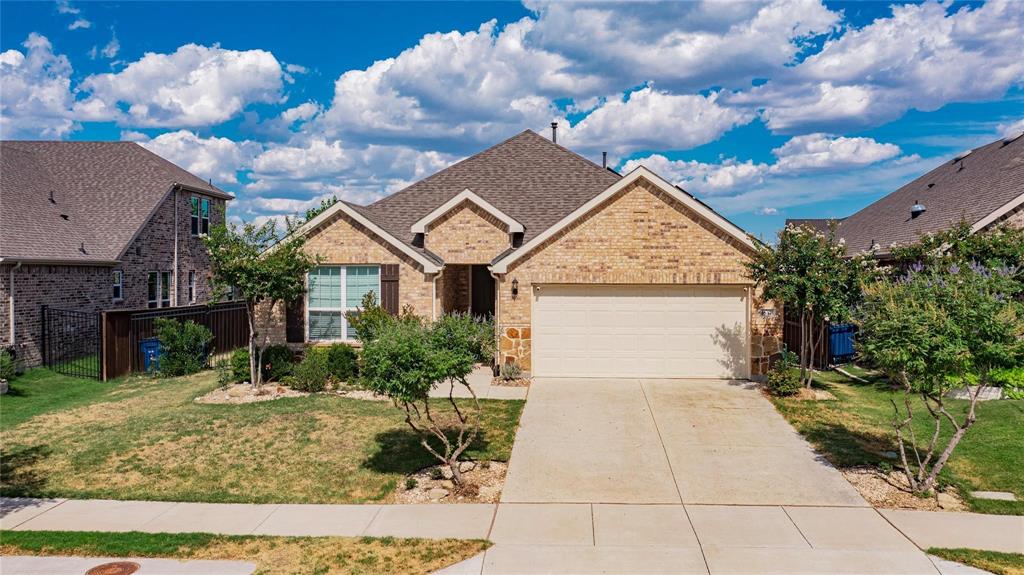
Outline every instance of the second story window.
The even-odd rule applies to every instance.
[[[112,296],[115,301],[123,300],[123,272],[120,270],[113,270],[112,280],[113,286]]]
[[[194,195],[191,199],[191,231],[192,235],[205,235],[209,233],[210,221],[210,200],[207,198],[201,198]]]

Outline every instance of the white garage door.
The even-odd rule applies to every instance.
[[[550,377],[655,377],[678,378],[748,378],[747,314],[746,289],[732,286],[664,286],[546,285],[534,291],[532,314],[532,363],[534,375]]]

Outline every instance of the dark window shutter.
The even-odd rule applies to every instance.
[[[285,309],[286,331],[286,341],[289,343],[301,343],[305,341],[305,297],[301,296],[287,304]]]
[[[399,264],[385,264],[380,266],[380,279],[381,291],[380,298],[381,306],[384,310],[393,315],[397,315],[399,311]]]

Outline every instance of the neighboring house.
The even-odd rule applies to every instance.
[[[78,142],[2,141],[0,151],[0,348],[12,348],[27,367],[41,362],[41,306],[90,312],[113,309],[154,308],[207,302],[210,298],[210,263],[200,236],[212,226],[223,221],[225,204],[232,196],[132,142]]]
[[[357,340],[344,315],[358,308],[365,292],[376,291],[386,309],[396,314],[405,305],[428,319],[454,311],[495,316],[501,362],[514,362],[537,376],[747,377],[764,372],[768,356],[777,351],[781,325],[772,305],[758,300],[744,268],[756,245],[749,235],[696,199],[643,167],[622,177],[528,130],[451,166],[367,207],[341,201],[300,228],[307,237],[306,250],[320,257],[321,265],[308,275],[308,291],[303,301],[277,307],[265,329],[271,341],[299,344]]]
[[[886,260],[892,246],[912,244],[923,235],[948,229],[962,221],[970,223],[975,233],[1004,223],[1024,228],[1024,134],[1018,134],[985,145],[961,154],[852,215],[837,221],[837,237],[844,240],[850,255],[872,250],[879,259]],[[828,220],[803,220],[787,220],[787,224],[808,224],[820,229],[826,229]]]

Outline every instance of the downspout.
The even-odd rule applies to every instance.
[[[444,268],[441,268],[435,275],[432,282],[432,321],[437,321],[437,282],[443,274]]]
[[[15,289],[14,285],[15,271],[23,265],[20,261],[11,267],[9,273],[9,312],[10,316],[9,327],[9,343],[12,348],[15,346],[15,336],[16,332],[15,327]]]
[[[494,361],[495,371],[494,376],[499,375],[498,371],[501,365],[500,348],[500,343],[501,339],[499,335],[501,331],[500,322],[500,295],[501,291],[503,274],[497,274],[489,269],[489,273],[495,280],[495,310],[494,314],[495,332],[495,340]]]
[[[173,193],[174,229],[173,274],[173,296],[172,305],[178,307],[179,276],[178,272],[179,262],[179,256],[178,252],[179,248],[179,199],[178,195],[180,187],[175,185]]]

